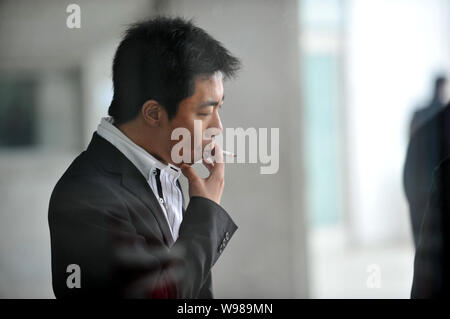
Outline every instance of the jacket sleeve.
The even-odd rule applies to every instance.
[[[180,227],[178,239],[170,249],[157,240],[157,234],[154,240],[141,236],[133,225],[134,216],[130,215],[126,205],[114,191],[96,182],[87,182],[80,179],[73,179],[69,182],[58,183],[51,197],[49,209],[49,222],[51,238],[53,288],[57,298],[77,297],[160,298],[197,298],[204,284],[210,277],[210,272],[237,227],[224,209],[213,201],[200,197],[191,198]],[[73,279],[67,267],[74,264],[80,267],[80,283],[78,288],[68,282]]]

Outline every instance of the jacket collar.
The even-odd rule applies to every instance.
[[[97,134],[112,144],[128,158],[147,180],[149,180],[153,170],[157,169],[161,170],[161,174],[166,176],[173,182],[177,180],[181,173],[181,170],[177,167],[171,164],[165,164],[160,161],[134,142],[114,125],[114,121],[112,117],[103,117],[97,129]]]
[[[168,224],[158,201],[145,178],[132,162],[130,161],[114,146],[95,132],[87,149],[87,153],[89,153],[95,161],[107,171],[121,176],[121,185],[143,202],[149,209],[158,223],[163,235],[165,243],[169,247],[173,245],[173,238]]]

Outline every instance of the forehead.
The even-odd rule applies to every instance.
[[[202,102],[205,100],[215,100],[220,101],[223,95],[223,77],[221,72],[217,72],[212,75],[206,76],[197,76],[195,79],[195,91],[192,97],[193,100]]]
[[[212,75],[206,76],[197,76],[194,81],[195,85],[195,90],[193,95],[185,99],[180,102],[176,118],[181,119],[188,117],[193,113],[198,112],[198,110],[201,106],[203,104],[210,101],[214,101],[220,103],[222,99],[223,95],[223,75],[219,72],[217,72]]]

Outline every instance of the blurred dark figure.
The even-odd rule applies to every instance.
[[[434,85],[434,90],[432,98],[430,104],[425,107],[417,110],[414,114],[410,124],[409,134],[410,138],[415,132],[419,128],[429,120],[442,109],[447,101],[445,101],[445,89],[447,80],[444,76],[440,76],[436,78]]]
[[[415,113],[411,127],[411,136],[408,148],[404,170],[404,186],[409,205],[415,245],[416,249],[413,284],[411,294],[411,298],[435,298],[449,296],[449,285],[448,270],[449,262],[448,227],[448,210],[450,171],[450,104],[443,108],[437,105],[443,102],[444,94],[445,78],[436,79],[434,106],[429,106],[430,112],[426,114],[426,108]]]
[[[411,298],[442,298],[450,296],[449,263],[449,219],[448,215],[449,211],[450,189],[450,158],[448,158],[439,165],[434,174],[429,202],[424,217],[415,258],[413,284],[411,294]]]
[[[450,155],[449,125],[450,121],[450,106],[442,107],[444,96],[445,85],[446,81],[444,77],[438,77],[435,82],[435,90],[433,100],[429,107],[420,110],[415,113],[410,127],[412,134],[410,138],[404,169],[403,179],[405,192],[409,205],[414,242],[417,249],[420,229],[425,211],[430,192],[433,171],[443,159]]]

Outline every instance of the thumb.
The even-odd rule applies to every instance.
[[[189,165],[185,164],[182,164],[181,166],[181,170],[183,174],[189,181],[190,182],[198,178],[198,176],[194,169]]]

